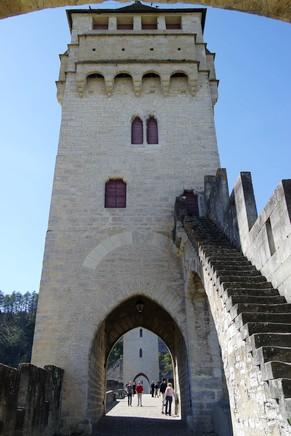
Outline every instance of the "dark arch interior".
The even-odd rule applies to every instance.
[[[181,72],[176,72],[178,73],[173,73],[175,74],[171,75],[171,78],[188,78],[188,77],[185,73]]]
[[[94,73],[89,75],[88,74],[87,79],[104,79],[103,75],[98,73]]]
[[[141,372],[139,373],[135,376],[133,380],[135,381],[139,380],[137,379],[142,376],[143,377],[147,380],[150,385],[150,381],[146,374],[145,374]]]
[[[154,73],[147,73],[143,75],[143,79],[154,78],[160,79],[160,76],[158,74]]]
[[[116,75],[115,78],[116,79],[124,79],[124,78],[128,79],[132,79],[131,75],[127,73],[120,73]]]
[[[174,342],[175,333],[180,333],[180,331],[172,317],[159,305],[153,301],[143,296],[139,297],[138,296],[127,300],[111,312],[108,316],[105,322],[105,334],[107,335],[106,358],[116,341],[124,334],[131,329],[141,326],[151,331],[161,337],[171,351],[174,347],[175,340]],[[142,312],[138,312],[136,305],[140,300],[144,304]]]

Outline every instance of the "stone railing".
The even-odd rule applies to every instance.
[[[21,364],[17,369],[1,364],[0,365],[0,436],[53,436],[58,432],[59,428],[61,391],[63,376],[63,370],[54,366],[46,366],[42,369],[30,364]]]

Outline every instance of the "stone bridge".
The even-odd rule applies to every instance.
[[[103,388],[106,357],[113,344],[124,332],[141,325],[153,331],[163,338],[172,352],[175,369],[175,377],[181,402],[182,423],[187,423],[196,435],[230,435],[232,430],[227,430],[227,405],[229,400],[234,435],[254,436],[291,435],[291,272],[291,179],[282,181],[259,217],[257,215],[250,173],[242,173],[230,197],[225,170],[219,169],[216,176],[205,177],[204,198],[200,197],[200,217],[189,214],[187,202],[183,196],[177,197],[175,209],[174,241],[183,266],[185,289],[185,309],[181,308],[180,297],[166,288],[160,303],[153,297],[141,296],[145,308],[141,313],[136,310],[137,298],[127,298],[108,314],[96,334],[89,360],[89,385],[86,419],[76,424],[74,434],[87,435],[93,421],[98,435],[98,420],[104,413],[105,392]],[[62,384],[62,371],[50,366],[43,370],[30,365],[22,366],[19,371],[0,366],[0,434],[6,436],[53,436],[56,430],[61,431],[65,409],[59,414],[60,391]],[[95,250],[87,260],[89,266],[100,258],[102,250]],[[167,311],[163,307],[162,300],[167,298]],[[114,241],[117,248],[123,241]],[[188,320],[185,325],[184,309]],[[65,385],[62,392],[71,388]]]
[[[291,0],[268,0],[264,1],[258,0],[202,0],[196,1],[188,0],[184,0],[185,3],[201,4],[225,9],[234,10],[261,15],[268,17],[290,22],[291,20]],[[1,0],[0,5],[0,18],[3,18],[11,16],[39,10],[49,8],[71,5],[77,5],[88,4],[87,0],[16,0]],[[175,0],[163,0],[159,3],[175,3]],[[91,3],[99,3],[100,1],[93,0]]]
[[[193,293],[198,289],[206,291],[220,344],[231,409],[233,429],[235,435],[252,435],[291,434],[290,420],[291,414],[291,352],[290,255],[291,181],[282,181],[261,215],[257,217],[251,178],[249,173],[242,173],[232,195],[229,197],[225,170],[218,170],[216,177],[206,177],[205,188],[207,211],[207,217],[189,217],[182,199],[178,198],[176,204],[176,224],[175,239],[180,249],[186,276]]]

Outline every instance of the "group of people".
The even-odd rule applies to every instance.
[[[156,382],[152,381],[151,386],[151,396],[154,397],[159,397],[160,395],[160,390],[159,392],[160,385],[161,383],[159,381],[155,383]]]
[[[151,393],[152,397],[158,397],[162,396],[162,414],[165,414],[171,416],[172,406],[173,400],[175,404],[176,394],[173,388],[171,383],[167,383],[167,382],[164,378],[161,383],[159,382],[156,383],[152,382],[151,387]],[[132,406],[132,399],[135,394],[137,394],[137,400],[138,398],[137,406],[142,406],[142,395],[144,390],[143,387],[142,382],[135,383],[130,381],[126,386],[126,389],[128,401],[128,406]]]
[[[138,402],[137,406],[142,406],[142,400],[143,386],[141,382],[138,382],[137,385],[134,381],[133,383],[129,382],[126,386],[126,389],[128,401],[128,406],[132,406],[132,399],[135,394],[137,394]]]

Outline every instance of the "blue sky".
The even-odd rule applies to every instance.
[[[0,145],[1,149],[0,190],[1,198],[0,231],[1,250],[0,255],[0,289],[6,292],[38,290],[41,270],[43,253],[61,114],[56,98],[55,81],[58,77],[59,61],[58,54],[64,52],[69,41],[69,32],[64,8],[58,8],[15,17],[0,21],[0,47],[2,66],[0,70],[1,98],[0,112],[1,126]],[[291,149],[290,145],[291,131],[291,86],[290,82],[291,60],[291,25],[262,17],[240,13],[208,8],[205,33],[205,39],[210,50],[216,52],[216,70],[219,81],[219,100],[215,109],[216,126],[222,166],[228,169],[230,189],[241,171],[252,171],[258,209],[262,208],[281,179],[291,177]]]

